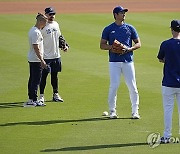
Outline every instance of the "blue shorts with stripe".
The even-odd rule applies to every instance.
[[[62,68],[61,63],[61,59],[60,58],[57,58],[53,59],[44,59],[47,65],[47,69],[42,70],[45,71],[49,72],[47,73],[56,72],[61,72]]]

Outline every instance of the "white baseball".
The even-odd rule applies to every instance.
[[[102,115],[104,116],[108,116],[108,112],[106,111],[104,111]]]

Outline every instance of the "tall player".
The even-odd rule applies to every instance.
[[[164,115],[164,135],[161,139],[161,143],[169,143],[170,141],[172,125],[172,117],[174,102],[174,98],[178,99],[177,100],[178,106],[178,111],[180,115],[180,20],[172,20],[171,23],[171,28],[172,38],[169,39],[162,42],[160,46],[159,52],[157,58],[158,58],[160,62],[164,63],[164,65],[163,74],[164,74],[162,82],[162,95],[163,99]]]
[[[100,43],[100,48],[104,50],[109,50],[109,61],[110,81],[109,94],[108,99],[110,115],[110,118],[118,118],[116,111],[117,91],[120,84],[120,78],[121,74],[123,74],[125,79],[125,81],[129,91],[131,103],[132,105],[132,118],[135,119],[139,119],[140,117],[138,110],[139,108],[139,96],[136,84],[135,73],[135,71],[133,59],[133,51],[141,47],[141,44],[140,39],[136,30],[132,25],[127,24],[124,22],[125,18],[125,13],[129,10],[119,6],[118,6],[113,9],[113,13],[115,21],[111,24],[105,27],[102,33],[102,37]],[[121,55],[116,53],[111,52],[112,50],[112,45],[115,40],[117,40],[122,43],[128,47],[125,54]],[[131,43],[134,42],[134,44]]]
[[[44,102],[44,91],[46,84],[46,80],[49,73],[51,73],[51,83],[53,90],[53,101],[58,102],[62,102],[64,101],[61,97],[58,92],[58,72],[61,72],[61,57],[59,49],[59,37],[61,36],[61,32],[59,26],[59,25],[55,20],[54,22],[56,12],[55,12],[54,8],[50,7],[49,7],[45,9],[45,14],[48,18],[48,22],[44,28],[41,31],[44,41],[44,59],[47,64],[48,68],[43,70],[42,75],[40,87],[40,99],[38,99],[42,102]],[[68,50],[68,46],[67,46],[62,50],[66,51]]]

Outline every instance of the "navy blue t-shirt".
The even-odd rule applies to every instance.
[[[117,25],[115,22],[105,27],[102,33],[102,39],[107,40],[109,45],[112,45],[115,39],[129,47],[132,47],[132,40],[136,39],[138,38],[138,34],[135,28],[131,25],[125,23],[122,25]],[[112,62],[129,62],[133,61],[133,52],[129,52],[125,54],[121,55],[109,51],[109,61]]]
[[[171,39],[164,41],[161,43],[159,51],[157,58],[162,60],[165,59],[165,62],[163,71],[164,77],[163,75],[162,85],[165,86],[169,87],[180,88],[180,39],[175,39],[171,38]]]

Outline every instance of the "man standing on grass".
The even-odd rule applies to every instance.
[[[41,82],[40,87],[40,97],[39,101],[44,102],[45,100],[44,96],[44,92],[46,84],[46,80],[49,73],[51,73],[51,84],[53,89],[53,93],[52,100],[56,102],[62,102],[64,101],[59,94],[58,87],[58,72],[61,72],[61,61],[59,47],[59,38],[62,37],[61,31],[60,30],[59,25],[55,20],[54,22],[56,12],[55,12],[54,8],[50,7],[49,7],[45,9],[45,14],[48,18],[48,22],[44,28],[41,31],[44,41],[44,59],[47,64],[48,68],[49,69],[43,69]],[[66,52],[68,50],[68,46],[65,46],[62,50]]]
[[[171,22],[171,27],[172,38],[169,39],[162,42],[160,46],[159,52],[157,58],[160,60],[158,61],[164,63],[163,75],[162,86],[163,107],[164,109],[164,134],[162,138],[161,139],[161,143],[169,143],[170,141],[172,125],[172,116],[174,104],[174,97],[176,97],[178,105],[178,111],[180,115],[180,20],[174,20],[172,21]]]
[[[138,110],[139,108],[139,96],[136,84],[135,73],[135,71],[133,59],[133,52],[137,49],[141,47],[141,44],[140,39],[136,30],[133,26],[126,23],[125,22],[125,13],[129,10],[119,6],[118,6],[113,9],[113,15],[115,20],[116,21],[111,24],[104,28],[104,29],[102,33],[102,37],[100,43],[100,48],[104,50],[109,50],[109,62],[110,80],[109,95],[108,99],[110,115],[110,118],[117,118],[118,116],[116,112],[117,91],[120,84],[120,78],[121,74],[123,74],[125,79],[126,84],[128,88],[130,96],[132,112],[132,118],[135,119],[139,119],[140,117]],[[124,49],[124,53],[122,54],[115,53],[112,44],[116,41],[121,42],[126,48]],[[134,45],[132,43],[133,41]]]
[[[45,106],[45,104],[37,100],[37,93],[38,87],[40,83],[42,73],[42,69],[47,67],[46,64],[46,63],[43,58],[44,49],[43,46],[43,38],[40,31],[46,24],[47,22],[47,17],[44,15],[40,13],[38,13],[38,14],[36,17],[37,20],[35,26],[32,27],[29,32],[29,41],[30,49],[28,55],[28,59],[30,70],[30,74],[28,84],[28,92],[29,100],[24,105],[25,107],[30,106]]]

